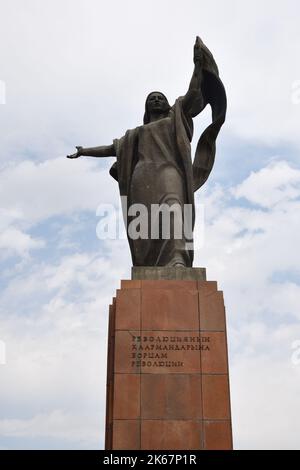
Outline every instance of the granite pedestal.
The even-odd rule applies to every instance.
[[[232,439],[225,312],[222,292],[218,291],[216,282],[205,280],[205,273],[197,272],[194,280],[161,279],[161,275],[155,274],[155,279],[135,279],[122,282],[110,308],[109,321],[106,428],[105,449],[120,450],[171,450],[232,449]],[[194,276],[189,273],[189,279]]]

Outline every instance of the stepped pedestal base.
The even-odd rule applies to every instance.
[[[216,282],[201,280],[135,280],[123,281],[110,307],[109,326],[107,388],[106,439],[106,450],[138,450],[171,450],[232,449],[232,440],[225,314],[222,292],[218,291]]]

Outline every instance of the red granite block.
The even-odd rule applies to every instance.
[[[202,375],[203,413],[203,418],[212,420],[213,419],[230,419],[230,409],[229,390],[228,375]]]
[[[204,421],[204,450],[232,450],[232,435],[230,419],[225,421]]]
[[[114,389],[113,412],[113,419],[138,419],[140,416],[140,374],[115,374]]]
[[[141,287],[141,280],[121,280],[121,289],[140,289]]]
[[[219,291],[213,292],[208,292],[204,289],[199,291],[199,298],[200,320],[200,330],[212,330],[225,331],[225,310],[223,298],[223,293]]]
[[[226,337],[224,332],[202,332],[201,335],[202,340],[201,361],[201,367],[202,373],[211,374],[225,374],[228,372],[227,357]]]
[[[201,419],[202,415],[201,392],[201,379],[200,375],[195,375],[183,374],[179,375],[153,374],[141,374],[141,419],[166,419],[170,420],[191,419]]]
[[[117,290],[116,304],[115,323],[115,330],[135,330],[140,329],[140,325],[141,305],[141,293],[140,289],[129,289]]]
[[[112,448],[115,450],[137,450],[141,448],[140,441],[140,420],[114,420],[113,424],[112,439]]]
[[[201,292],[201,291],[205,291],[206,293],[207,294],[218,291],[217,286],[217,282],[215,281],[205,281],[201,280],[203,281],[197,281],[198,290]]]
[[[142,289],[142,311],[141,316],[142,330],[199,330],[198,294],[196,290],[184,289]]]
[[[202,425],[201,421],[181,420],[141,420],[141,448],[147,450],[179,450],[177,449],[194,450],[201,449],[202,437]]]

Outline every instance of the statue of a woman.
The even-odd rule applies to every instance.
[[[147,221],[149,229],[146,237],[132,237],[128,229],[132,218],[125,214],[128,238],[134,266],[176,266],[191,267],[193,262],[192,231],[188,236],[182,228],[181,235],[175,234],[175,226],[180,218],[185,226],[185,218],[189,217],[190,227],[194,227],[194,192],[204,184],[208,177],[214,164],[216,139],[220,129],[225,120],[226,110],[226,95],[224,87],[218,75],[218,69],[212,55],[198,36],[194,46],[194,70],[188,91],[185,96],[178,98],[173,106],[169,105],[167,98],[160,92],[153,92],[148,95],[145,105],[144,124],[127,132],[119,139],[115,139],[112,145],[89,148],[76,147],[78,151],[67,158],[77,158],[81,156],[106,157],[114,155],[118,159],[111,168],[110,173],[118,182],[121,196],[127,196],[127,209],[136,204],[143,204],[147,209]],[[191,159],[191,143],[193,132],[193,118],[203,110],[208,103],[212,107],[212,122],[199,138],[194,160]],[[171,228],[167,237],[163,234],[161,214],[156,208],[164,205],[171,208],[176,206],[179,210],[171,216]],[[184,211],[187,206],[192,211]]]

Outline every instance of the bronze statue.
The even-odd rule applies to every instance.
[[[106,157],[115,156],[117,160],[110,169],[111,176],[118,181],[121,196],[127,196],[127,207],[137,204],[143,204],[148,210],[148,223],[152,231],[157,225],[159,234],[156,238],[150,236],[133,239],[128,232],[128,227],[133,218],[125,214],[128,238],[134,266],[176,266],[191,267],[193,262],[192,231],[188,236],[183,230],[180,237],[174,235],[172,229],[168,238],[162,237],[160,213],[156,217],[150,216],[151,208],[163,205],[179,207],[182,218],[190,217],[190,224],[193,230],[195,217],[194,204],[194,194],[206,181],[214,165],[216,139],[226,115],[226,95],[224,87],[219,77],[217,66],[211,53],[198,36],[194,46],[194,70],[188,91],[183,97],[179,97],[171,108],[165,95],[160,92],[151,92],[146,99],[143,125],[127,131],[123,137],[114,140],[112,145],[89,148],[77,147],[77,152],[67,158],[77,158],[81,156]],[[193,118],[199,114],[209,103],[212,110],[212,122],[202,134],[198,142],[194,159],[191,159],[191,142],[193,134]],[[192,209],[189,216],[184,209],[188,204]],[[174,215],[172,225],[176,220],[176,215]]]

